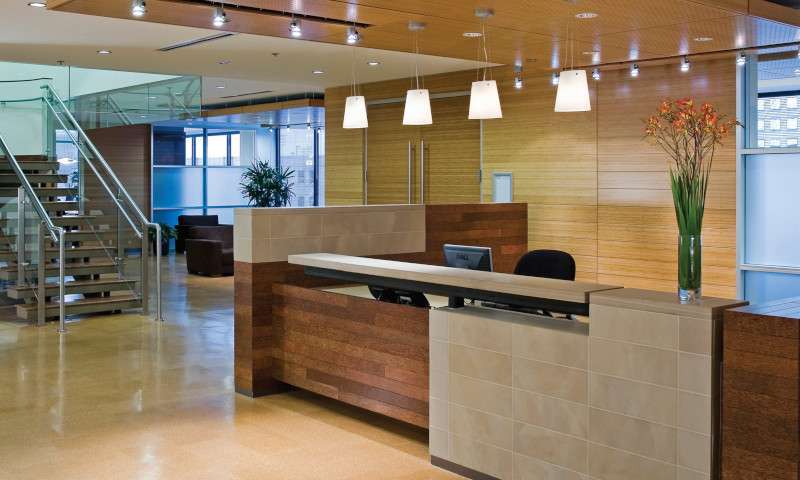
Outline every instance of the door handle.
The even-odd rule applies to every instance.
[[[408,163],[407,167],[408,171],[407,184],[407,201],[409,205],[413,203],[412,193],[413,169],[413,164],[414,150],[412,141],[408,141],[408,148],[407,157]]]
[[[421,139],[420,144],[420,203],[425,205],[425,141]]]

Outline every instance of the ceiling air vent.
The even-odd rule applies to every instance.
[[[234,33],[228,32],[224,32],[222,33],[216,34],[191,40],[185,41],[163,47],[158,49],[158,51],[165,52],[188,47],[217,40],[235,35]]]
[[[767,0],[767,2],[784,6],[798,10],[800,10],[800,0]]]

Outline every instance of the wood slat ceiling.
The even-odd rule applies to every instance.
[[[409,20],[425,22],[427,27],[420,37],[420,51],[426,54],[467,59],[476,58],[478,41],[463,38],[462,33],[481,29],[473,11],[479,7],[493,8],[496,14],[486,22],[491,61],[504,64],[521,63],[533,69],[559,68],[566,63],[568,38],[574,38],[575,65],[588,65],[779,44],[800,41],[800,29],[789,23],[799,19],[795,10],[773,4],[764,5],[765,0],[487,0],[402,0],[225,0],[227,13],[231,21],[222,29],[230,31],[288,38],[288,18],[237,10],[237,5],[295,14],[301,19],[306,15],[367,24],[360,46],[397,51],[412,51],[412,38],[407,29]],[[211,2],[203,0],[148,0],[145,21],[206,28],[211,28]],[[49,9],[119,18],[130,18],[130,0],[51,0]],[[344,43],[346,26],[303,20],[303,39],[329,43]],[[595,19],[577,20],[574,15],[580,12],[592,12],[599,15]],[[747,14],[755,10],[786,23],[758,18]],[[711,42],[694,41],[700,37],[711,37]]]

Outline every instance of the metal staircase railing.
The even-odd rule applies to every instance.
[[[0,134],[0,151],[5,157],[21,184],[18,190],[18,227],[16,243],[17,247],[17,280],[19,285],[26,282],[25,274],[26,262],[25,258],[26,246],[25,239],[26,231],[25,218],[26,220],[25,206],[28,198],[35,212],[39,218],[40,224],[38,231],[38,242],[40,246],[44,245],[44,235],[48,234],[58,244],[59,290],[59,332],[66,333],[65,312],[65,232],[64,228],[56,226],[48,214],[15,157],[9,148],[4,138]],[[38,263],[38,290],[36,294],[38,302],[37,315],[37,323],[41,325],[45,322],[46,281],[45,266],[46,253],[41,247],[38,251],[40,257]]]
[[[141,242],[141,257],[142,261],[140,281],[142,309],[145,312],[149,311],[149,230],[155,231],[155,245],[156,263],[155,267],[156,295],[155,299],[156,307],[155,319],[163,322],[161,287],[161,229],[159,224],[149,221],[117,176],[53,88],[49,85],[42,85],[42,101],[56,122],[66,133],[70,141],[76,148],[83,165],[87,165],[102,188],[116,207],[119,215],[130,227],[133,233]],[[86,191],[83,191],[85,174],[83,170],[80,181],[81,191],[78,196],[80,214],[85,212]],[[123,222],[117,222],[117,235],[119,238]]]

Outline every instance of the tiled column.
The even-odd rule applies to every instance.
[[[589,473],[592,478],[607,479],[698,480],[709,479],[712,471],[712,432],[717,396],[713,391],[715,383],[712,360],[715,344],[714,321],[719,319],[724,308],[742,303],[733,301],[706,298],[702,305],[679,305],[675,294],[629,289],[622,289],[591,295],[589,353]]]
[[[529,479],[583,479],[587,468],[587,325],[543,319],[520,314],[468,307],[463,309],[443,309],[432,311],[430,316],[431,356],[430,452],[434,463],[472,478]]]

